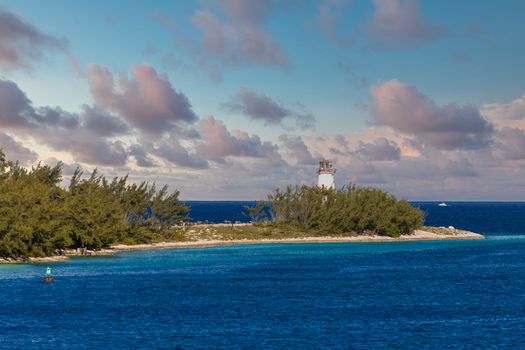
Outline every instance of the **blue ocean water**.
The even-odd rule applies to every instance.
[[[254,245],[125,253],[112,258],[77,258],[68,263],[52,264],[56,283],[46,284],[39,282],[47,265],[0,265],[0,348],[13,349],[98,348],[233,349],[242,348],[265,349],[358,349],[391,348],[412,349],[525,348],[525,338],[522,331],[525,319],[525,203],[449,203],[450,207],[438,207],[436,203],[415,203],[428,212],[427,223],[434,225],[450,225],[487,233],[485,241],[435,241],[417,242]],[[216,210],[217,218],[230,209]]]

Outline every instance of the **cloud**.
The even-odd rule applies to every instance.
[[[79,124],[79,119],[77,115],[63,110],[59,107],[39,107],[34,109],[33,118],[40,128],[41,125],[48,126],[59,126],[68,129],[76,128]]]
[[[129,151],[130,156],[134,157],[138,166],[141,167],[150,168],[148,167],[153,167],[157,164],[148,156],[148,154],[141,145],[137,144],[133,144],[135,145],[130,146]]]
[[[370,91],[372,99],[372,111],[376,121],[380,124],[388,126],[397,131],[402,133],[416,136],[421,143],[443,149],[478,149],[490,143],[493,130],[492,124],[482,117],[476,107],[470,106],[461,107],[454,104],[443,106],[438,106],[431,100],[417,90],[415,86],[404,84],[396,80],[391,81],[372,87]]]
[[[371,161],[384,161],[399,160],[401,155],[400,149],[396,144],[385,138],[378,138],[372,143],[366,143],[360,140],[356,153],[362,156]]]
[[[523,129],[515,128],[511,128],[505,127],[497,131],[497,135],[498,141],[496,144],[496,149],[504,159],[511,160],[525,160],[525,134]]]
[[[441,170],[449,177],[470,177],[479,176],[479,172],[468,159],[464,157],[459,157],[461,158],[449,160],[445,167]]]
[[[114,166],[124,166],[128,158],[128,152],[123,142],[119,141],[107,141],[99,140],[94,142],[92,139],[77,139],[73,140],[68,140],[69,146],[63,150],[69,150],[74,157],[76,161],[97,165]]]
[[[30,101],[22,90],[19,89],[17,84],[11,81],[0,79],[0,126],[5,128],[8,127],[13,127],[17,128],[22,127],[30,127],[34,116],[34,112]]]
[[[197,29],[197,41],[194,34],[186,31],[186,27],[167,14],[157,11],[152,14],[152,19],[161,24],[169,31],[174,40],[174,47],[163,53],[159,53],[164,64],[171,69],[177,69],[194,74],[206,74],[215,82],[222,82],[222,68],[255,65],[275,67],[287,69],[290,65],[285,50],[273,37],[267,27],[267,23],[275,13],[289,9],[292,2],[286,1],[236,0],[203,0],[198,2],[201,6],[191,17],[192,29]]]
[[[254,158],[273,157],[280,158],[277,152],[277,146],[269,142],[262,142],[257,135],[250,135],[239,130],[234,130],[230,132],[226,127],[223,122],[216,120],[213,116],[209,115],[202,119],[199,125],[199,129],[203,142],[198,145],[198,152],[204,157],[219,162],[224,162],[225,158],[230,156],[239,157],[256,157]]]
[[[269,97],[265,95],[260,95],[242,86],[239,91],[232,99],[228,106],[232,111],[239,112],[255,120],[262,120],[269,124],[279,124],[290,113],[285,108],[275,102]]]
[[[92,107],[84,106],[80,114],[71,113],[64,111],[58,107],[41,107],[35,108],[25,94],[14,82],[6,80],[0,80],[0,127],[13,132],[18,136],[26,138],[31,138],[56,150],[69,152],[79,161],[92,164],[111,165],[124,165],[128,155],[123,142],[107,139],[111,136],[127,134],[128,130],[125,124],[119,119]]]
[[[66,40],[55,37],[44,33],[31,24],[26,22],[4,7],[0,7],[0,68],[8,71],[16,69],[30,69],[33,63],[41,59],[45,51],[65,51],[67,44]]]
[[[241,87],[236,95],[234,95],[230,101],[224,105],[231,111],[240,113],[248,117],[253,120],[259,120],[263,121],[265,125],[277,125],[282,124],[285,119],[293,119],[297,127],[304,129],[312,127],[315,119],[311,113],[304,111],[304,106],[298,105],[303,110],[299,112],[291,110],[276,102],[268,96],[262,94],[258,94],[245,87]]]
[[[499,183],[502,176],[512,178],[519,173],[525,174],[525,167],[518,161],[505,161],[502,156],[498,157],[491,156],[497,141],[479,150],[462,149],[454,150],[443,150],[423,145],[413,136],[405,136],[390,128],[372,126],[359,132],[342,135],[312,134],[302,137],[311,154],[333,160],[337,169],[336,182],[338,186],[351,182],[363,186],[371,185],[380,187],[403,197],[413,199],[432,199],[436,200],[444,198],[469,199],[489,198],[495,194],[486,187],[476,193],[474,190],[476,186],[484,186],[488,183]],[[389,161],[379,161],[388,157]],[[373,147],[377,144],[385,147]],[[296,164],[291,168],[297,168]]]
[[[184,32],[181,27],[175,19],[164,13],[157,11],[151,14],[151,18],[165,27],[172,35],[174,44],[174,48],[168,50],[164,52],[160,50],[156,50],[152,53],[159,55],[164,67],[171,70],[177,69],[186,73],[199,74],[203,73],[207,75],[215,82],[222,82],[222,72],[218,62],[214,61],[213,56],[203,50],[200,44],[196,42],[195,38]]]
[[[146,143],[147,148],[152,154],[165,160],[172,164],[187,168],[201,169],[205,169],[209,166],[208,162],[199,155],[193,152],[189,152],[186,148],[182,146],[178,139],[174,135],[170,135],[170,137],[152,144]]]
[[[125,144],[119,140],[114,140],[104,136],[99,135],[86,128],[81,124],[73,128],[69,128],[59,125],[55,125],[47,126],[43,124],[40,128],[31,131],[28,136],[34,139],[41,144],[45,145],[56,151],[67,152],[71,154],[75,161],[96,165],[113,166],[124,166],[128,158],[128,151]]]
[[[7,159],[13,160],[17,160],[23,163],[31,163],[35,161],[38,157],[37,153],[25,146],[22,142],[18,141],[14,138],[8,134],[0,132],[0,148],[6,155]]]
[[[409,44],[419,44],[438,39],[444,35],[444,31],[441,27],[427,23],[425,19],[420,12],[419,5],[417,0],[372,0],[375,10],[372,20],[366,24],[365,29],[370,38],[373,42],[371,46],[378,47],[391,47]]]
[[[307,145],[305,144],[300,136],[286,135],[280,135],[278,139],[284,146],[287,151],[289,157],[293,159],[296,164],[308,165],[312,165],[316,164],[316,160],[308,149]]]
[[[68,177],[74,174],[77,169],[82,169],[81,165],[78,163],[68,163],[58,159],[54,157],[49,157],[42,160],[42,163],[48,165],[52,167],[56,166],[59,162],[62,163],[62,174],[66,177]]]
[[[271,36],[266,28],[266,22],[276,8],[272,1],[247,0],[228,0],[224,1],[203,1],[205,8],[198,10],[192,18],[193,25],[201,31],[201,48],[209,55],[226,65],[235,65],[247,63],[285,67],[289,66],[288,60],[284,50]],[[227,20],[221,20],[214,10],[218,10]]]
[[[32,139],[41,145],[46,146],[55,151],[67,152],[78,162],[96,165],[122,167],[126,165],[130,156],[134,158],[139,167],[147,168],[156,165],[152,155],[169,162],[170,166],[174,164],[183,167],[202,169],[208,167],[207,161],[199,157],[192,151],[181,145],[181,141],[199,139],[198,132],[172,121],[177,116],[169,101],[176,93],[168,86],[169,82],[148,81],[152,76],[146,68],[146,79],[139,73],[134,74],[141,85],[136,92],[132,82],[127,82],[121,96],[114,92],[107,100],[107,95],[98,96],[102,106],[82,106],[80,113],[69,113],[57,107],[33,107],[32,103],[14,82],[0,79],[0,127],[14,132],[19,136]],[[148,117],[143,113],[149,105],[158,109],[166,107],[164,114],[168,119],[165,132],[160,131],[155,144],[143,137],[141,144],[132,144],[128,146],[123,140],[129,141],[129,136],[137,136],[135,129],[123,120],[126,116],[131,123],[129,118],[137,116]],[[111,103],[124,103],[135,97],[135,116],[126,115],[121,117],[110,114],[104,107]],[[191,124],[194,116],[192,111],[190,116],[183,117],[181,124]],[[97,93],[101,93],[108,85],[97,81]],[[127,112],[130,106],[122,106],[123,110]],[[141,102],[147,105],[138,107]],[[103,74],[102,79],[109,77]],[[109,89],[113,88],[111,83]],[[170,132],[170,128],[175,130]]]
[[[90,89],[96,103],[100,107],[117,113],[123,118],[143,132],[153,135],[157,135],[180,127],[186,124],[195,122],[197,118],[187,97],[181,92],[175,91],[166,76],[159,76],[153,68],[146,65],[132,65],[132,80],[124,75],[117,75],[116,80],[108,69],[97,65],[91,65],[89,69],[89,79]]]
[[[88,76],[87,75],[85,69],[81,63],[71,54],[67,54],[67,60],[69,64],[71,69],[79,78],[84,79]]]
[[[492,117],[496,122],[496,119],[521,120],[525,120],[525,95],[524,95],[508,103],[495,103],[487,104],[483,106],[483,112]]]
[[[130,127],[120,119],[96,107],[92,107],[87,105],[84,105],[80,114],[80,118],[83,122],[83,126],[88,130],[97,135],[109,137],[113,136],[126,134],[130,133]]]
[[[450,178],[467,177],[478,176],[479,174],[476,168],[469,158],[469,154],[463,151],[445,152],[444,151],[432,148],[428,148],[424,147],[420,149],[421,153],[420,157],[414,158],[421,166],[426,166],[427,168],[434,169],[435,173],[432,177],[439,176]],[[402,166],[403,162],[399,164]]]
[[[43,125],[60,125],[66,127],[75,127],[78,121],[75,115],[66,112],[58,108],[44,107],[34,108],[31,101],[27,97],[25,93],[19,88],[17,84],[11,81],[0,79],[0,126],[4,128],[17,129],[26,129],[37,128]]]

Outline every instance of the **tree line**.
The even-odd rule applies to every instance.
[[[157,239],[170,240],[178,233],[171,227],[176,223],[188,220],[189,208],[178,200],[179,191],[169,192],[167,186],[159,188],[147,182],[129,184],[127,176],[108,179],[95,170],[89,177],[84,177],[79,167],[74,173],[67,187],[61,187],[63,163],[52,166],[39,164],[28,170],[15,161],[8,160],[0,148],[0,257],[48,256],[60,254],[66,249],[98,249],[118,243],[147,243]],[[258,202],[255,207],[245,207],[253,222],[265,222],[279,227],[332,234],[375,234],[395,237],[412,232],[423,224],[424,212],[380,189],[351,185],[338,190],[327,190],[316,187],[302,186],[289,186],[283,190],[276,189],[268,195],[266,200]]]
[[[128,177],[116,177],[110,180],[94,171],[89,177],[83,177],[82,171],[78,167],[73,175],[67,188],[61,187],[63,163],[58,163],[55,167],[39,164],[28,170],[15,161],[8,160],[0,148],[0,257],[47,256],[54,255],[68,248],[98,249],[118,242],[129,243],[146,243],[158,238],[170,239],[170,227],[175,223],[187,219],[188,207],[179,201],[179,190],[169,193],[167,186],[158,189],[155,185],[145,182],[138,184],[128,184]]]
[[[319,188],[315,186],[290,186],[283,190],[277,189],[267,195],[267,200],[259,202],[253,207],[246,207],[247,212],[254,222],[269,222],[274,225],[284,226],[301,230],[323,232],[333,234],[371,234],[395,237],[411,233],[423,224],[425,215],[420,209],[414,207],[404,200],[399,200],[394,196],[378,188],[362,187],[350,185],[338,190],[328,190]]]

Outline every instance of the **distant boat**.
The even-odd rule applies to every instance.
[[[446,203],[442,202],[443,203],[439,203],[438,206],[444,207],[448,206]]]

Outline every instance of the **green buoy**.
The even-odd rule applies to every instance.
[[[54,282],[54,278],[51,275],[51,269],[52,268],[48,267],[46,269],[46,275],[43,279],[43,282],[47,283]]]

